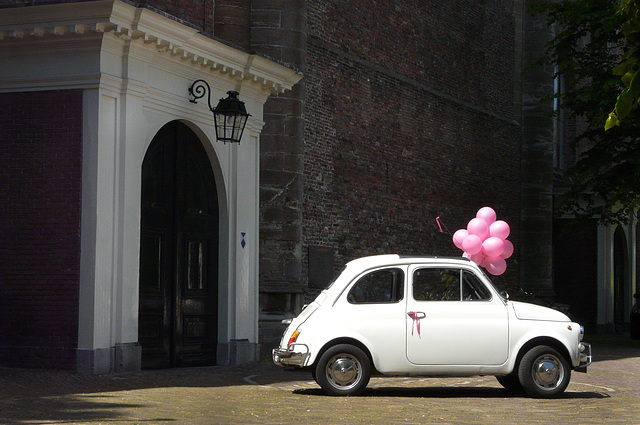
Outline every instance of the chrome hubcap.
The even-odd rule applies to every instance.
[[[554,388],[561,382],[564,376],[564,372],[562,364],[557,357],[549,354],[541,356],[534,362],[532,372],[533,370],[533,378],[536,384],[540,387],[549,389]]]
[[[358,360],[352,355],[343,353],[335,356],[328,362],[326,371],[328,380],[333,386],[344,390],[351,388],[357,384],[361,377],[362,371]]]

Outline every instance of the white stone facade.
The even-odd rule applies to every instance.
[[[138,282],[141,200],[141,166],[147,147],[160,128],[170,121],[181,120],[197,134],[207,153],[215,176],[219,206],[219,260],[218,364],[226,364],[255,359],[258,339],[258,244],[259,136],[263,125],[262,108],[268,97],[288,90],[302,78],[295,71],[258,56],[245,53],[201,35],[195,30],[146,9],[137,8],[116,0],[5,9],[0,11],[0,41],[3,45],[0,62],[0,92],[16,92],[70,89],[83,89],[83,153],[79,336],[78,349],[79,369],[94,373],[140,368],[140,348],[138,344]],[[216,143],[212,115],[204,98],[196,104],[189,102],[188,87],[197,79],[205,79],[212,88],[211,99],[213,105],[230,90],[236,90],[251,114],[240,145]]]

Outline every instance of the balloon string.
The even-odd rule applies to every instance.
[[[452,237],[453,235],[448,228],[444,224],[440,222],[440,216],[436,217],[436,221],[438,225],[440,232],[443,233],[443,226],[447,233],[449,233]]]

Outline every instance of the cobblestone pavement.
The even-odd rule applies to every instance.
[[[594,347],[595,362],[591,365],[587,374],[573,373],[570,386],[562,398],[550,400],[533,399],[504,390],[493,377],[449,378],[373,378],[363,396],[342,398],[324,396],[308,373],[284,371],[268,363],[257,363],[242,367],[213,367],[158,370],[95,376],[80,375],[72,372],[0,368],[0,424],[22,424],[342,424],[572,424],[640,424],[640,341],[630,341],[613,346],[606,341]]]

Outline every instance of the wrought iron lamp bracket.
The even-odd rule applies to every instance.
[[[195,81],[194,81],[188,90],[192,98],[190,101],[192,103],[197,104],[197,99],[203,98],[204,96],[208,94],[207,100],[209,109],[214,113],[214,109],[211,104],[211,89],[209,85],[205,80],[200,79]]]

